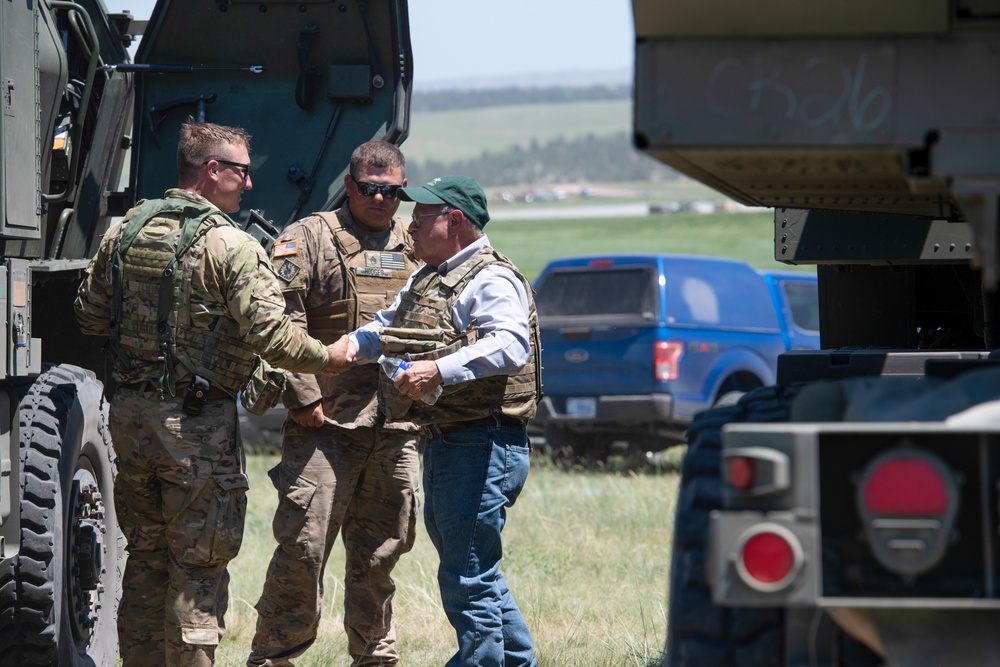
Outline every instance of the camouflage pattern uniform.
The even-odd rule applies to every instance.
[[[411,549],[415,535],[419,485],[418,428],[407,422],[385,422],[377,410],[378,365],[360,365],[336,377],[289,374],[283,402],[289,408],[305,407],[320,399],[328,424],[318,428],[300,426],[290,419],[285,423],[282,462],[269,473],[281,497],[272,525],[277,543],[257,606],[258,623],[247,665],[292,665],[289,660],[303,653],[316,639],[322,607],[324,569],[338,532],[342,530],[346,556],[344,625],[354,666],[398,664],[391,604],[395,588],[390,574],[399,557]],[[328,344],[374,317],[375,312],[390,304],[418,264],[412,258],[412,242],[398,219],[384,232],[371,232],[354,220],[347,205],[334,213],[315,214],[286,227],[274,246],[272,260],[283,285],[288,312],[297,324]]]
[[[248,485],[240,442],[235,398],[258,354],[273,365],[303,372],[321,372],[329,359],[324,346],[301,331],[286,317],[277,279],[260,244],[203,197],[180,189],[170,189],[162,200],[142,202],[108,230],[79,290],[75,308],[83,333],[107,336],[119,330],[113,376],[121,384],[110,403],[110,429],[120,468],[115,487],[116,510],[129,548],[118,617],[120,650],[124,667],[159,665],[212,666],[215,649],[224,633],[223,616],[228,605],[228,562],[237,554],[242,541]],[[175,253],[184,219],[209,213],[189,249],[179,260],[173,285],[173,310],[168,318],[172,339],[164,356],[157,334],[158,295],[165,266]],[[120,263],[123,270],[121,302],[114,299],[116,252],[126,222],[153,212]],[[213,382],[200,416],[182,412],[183,394],[194,373]],[[168,374],[162,357],[177,363]],[[175,386],[174,396],[164,378],[171,376]]]

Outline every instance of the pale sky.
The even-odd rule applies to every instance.
[[[480,81],[495,81],[501,84],[510,83],[517,77],[605,72],[632,72],[634,37],[630,0],[412,0],[409,5],[415,88],[439,87],[454,82],[466,85]],[[103,0],[110,11],[128,8],[136,18],[148,18],[156,0]]]

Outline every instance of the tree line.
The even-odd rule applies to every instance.
[[[634,150],[628,133],[621,131],[614,134],[599,137],[592,134],[569,140],[560,137],[542,144],[533,140],[528,147],[516,146],[497,152],[483,151],[481,155],[475,158],[450,162],[443,162],[430,158],[421,163],[407,163],[407,177],[410,183],[422,183],[442,174],[463,174],[472,176],[485,186],[532,186],[577,183],[623,182],[667,180],[677,178],[677,172]]]

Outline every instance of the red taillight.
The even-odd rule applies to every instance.
[[[763,446],[733,447],[726,446],[722,454],[722,474],[725,485],[723,489],[724,494],[736,494],[729,499],[737,502],[736,497],[744,499],[786,492],[791,488],[791,460],[789,454],[775,448]]]
[[[753,487],[755,482],[755,472],[753,460],[748,457],[742,456],[734,456],[726,460],[726,474],[727,480],[732,487],[740,491],[744,491]]]
[[[680,360],[684,352],[684,343],[679,341],[659,341],[654,344],[654,380],[659,381],[670,381],[678,379],[679,375],[679,368]]]
[[[882,461],[867,474],[862,491],[862,502],[866,511],[874,515],[911,516],[941,516],[948,510],[950,496],[948,487],[940,471],[927,460],[902,454]]]
[[[605,267],[613,265],[613,261],[609,259],[601,259],[599,260],[592,260],[589,262],[589,266],[594,267]]]
[[[946,555],[960,503],[959,487],[961,476],[951,469],[945,459],[930,451],[916,447],[911,439],[903,437],[899,447],[885,451],[867,464],[858,481],[857,502],[859,514],[871,552],[879,563],[888,570],[906,576],[912,576],[929,571],[938,565]]]
[[[755,589],[765,592],[772,592],[782,589],[793,581],[804,560],[803,552],[797,538],[789,530],[774,524],[764,524],[753,528],[743,537],[737,555],[737,570],[745,583]]]

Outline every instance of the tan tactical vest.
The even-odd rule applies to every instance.
[[[511,262],[488,245],[444,276],[426,266],[415,277],[410,289],[403,293],[391,327],[383,330],[379,340],[384,355],[414,360],[439,359],[479,340],[476,322],[472,322],[466,331],[458,331],[451,320],[453,307],[462,291],[480,270],[491,264],[499,264],[508,268],[520,279],[525,288],[529,303],[530,357],[528,362],[517,374],[493,376],[444,387],[441,397],[432,405],[410,399],[398,391],[383,373],[380,378],[380,405],[388,419],[405,419],[420,424],[429,424],[471,420],[488,416],[496,412],[525,421],[533,418],[540,395],[540,343],[537,314],[532,296],[531,286]]]
[[[196,374],[206,378],[235,397],[250,375],[257,357],[246,342],[241,339],[237,324],[233,319],[221,318],[213,329],[193,328],[190,313],[192,273],[205,248],[205,237],[211,228],[233,223],[216,210],[198,206],[189,200],[168,200],[145,202],[135,209],[122,228],[132,224],[143,227],[155,217],[172,224],[170,231],[158,238],[151,238],[140,230],[121,259],[122,282],[120,315],[116,318],[117,344],[125,359],[119,355],[115,362],[128,364],[127,358],[138,359],[150,365],[165,363],[169,366],[160,378],[149,378],[160,382],[165,391],[172,394],[175,384],[183,384]],[[181,254],[170,276],[165,271],[176,255],[182,232],[182,221],[202,217],[188,250]],[[164,321],[159,321],[161,285],[164,281],[172,284],[173,302]],[[179,213],[179,219],[164,213]]]
[[[391,304],[410,276],[419,265],[412,257],[412,240],[405,234],[405,248],[403,252],[393,251],[363,250],[359,240],[343,226],[335,212],[317,213],[329,227],[344,266],[345,298],[327,305],[306,311],[308,333],[326,344],[332,344],[342,336],[373,320],[376,313]]]

